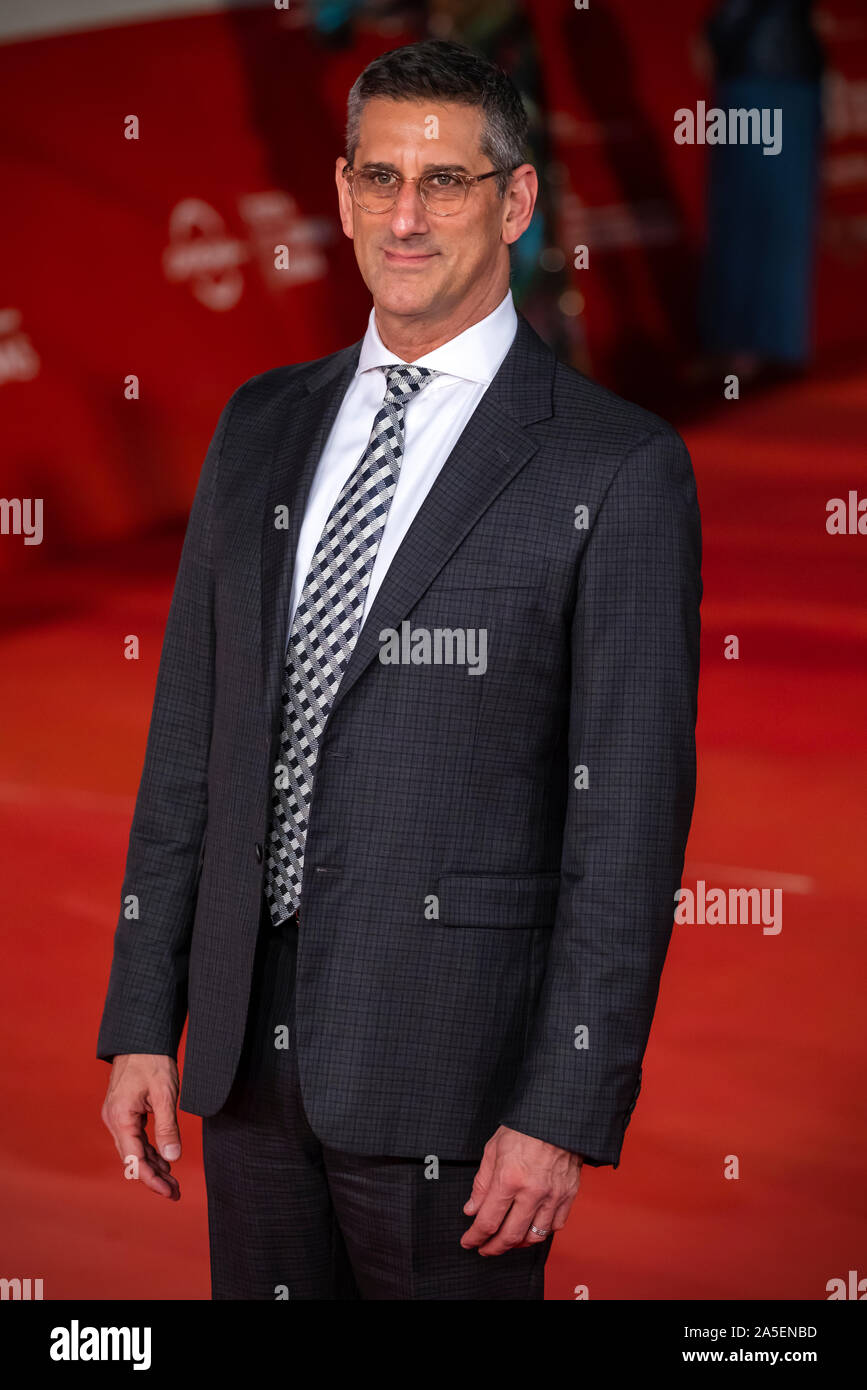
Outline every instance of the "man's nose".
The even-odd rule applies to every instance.
[[[428,229],[428,214],[420,195],[418,185],[406,179],[399,190],[390,218],[391,229],[399,235]]]

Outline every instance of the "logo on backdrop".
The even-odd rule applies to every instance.
[[[16,380],[23,381],[30,380],[38,375],[40,368],[40,359],[27,334],[21,328],[21,314],[18,309],[11,307],[0,309],[0,384]]]
[[[272,293],[323,278],[328,265],[322,247],[335,238],[335,224],[327,218],[302,218],[294,199],[281,189],[239,196],[238,209],[246,234],[233,235],[220,212],[206,201],[194,198],[183,199],[173,207],[169,220],[169,243],[162,255],[163,270],[169,283],[187,284],[196,299],[212,311],[230,311],[240,301],[245,285],[245,272],[252,266]]]

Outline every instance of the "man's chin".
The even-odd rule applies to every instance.
[[[435,305],[437,297],[437,287],[431,283],[418,283],[400,282],[392,275],[378,276],[376,282],[370,286],[372,296],[377,307],[385,312],[397,315],[412,316],[427,312]]]

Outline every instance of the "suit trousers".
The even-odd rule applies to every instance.
[[[461,1210],[470,1195],[478,1161],[438,1161],[438,1172],[429,1155],[376,1157],[343,1152],[322,1144],[311,1129],[303,1105],[295,1048],[295,967],[299,928],[294,918],[275,929],[263,904],[251,1000],[243,1052],[233,1087],[221,1111],[202,1120],[213,1299],[541,1300],[544,1296],[544,1266],[554,1237],[492,1257],[461,1248],[460,1239],[472,1222]]]

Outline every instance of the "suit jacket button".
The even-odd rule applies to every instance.
[[[263,859],[263,851],[261,843],[256,843],[255,848],[255,854],[257,863],[261,864]]]

